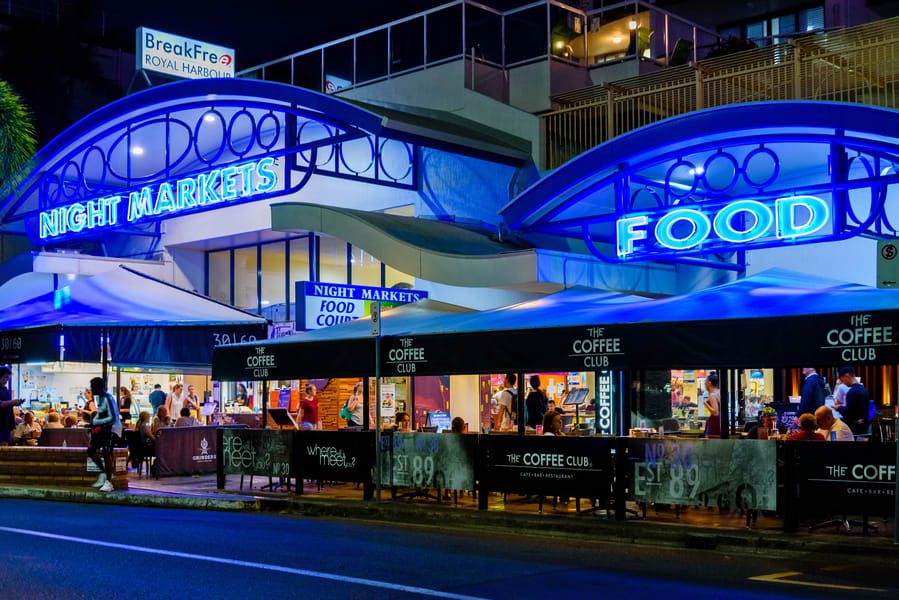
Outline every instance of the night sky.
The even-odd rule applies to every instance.
[[[133,38],[135,29],[142,25],[235,48],[238,70],[444,4],[447,0],[221,0],[154,0],[150,2],[134,2],[122,0],[95,0],[96,7],[105,14],[107,31],[126,40]],[[501,9],[525,4],[527,0],[486,0],[485,4]]]

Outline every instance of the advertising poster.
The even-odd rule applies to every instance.
[[[543,436],[485,436],[481,438],[486,474],[485,480],[491,491],[515,492],[532,494],[567,495],[588,498],[609,499],[612,481],[611,456],[612,443],[611,439]]]
[[[240,428],[228,428],[223,430],[223,446],[220,452],[225,474],[283,477],[291,477],[291,468],[293,432],[285,430],[252,430]]]
[[[374,431],[342,432],[318,431],[298,431],[295,443],[297,458],[295,462],[301,476],[306,479],[365,483],[371,481],[374,455],[375,435]]]
[[[400,487],[437,487],[453,490],[474,490],[475,486],[474,472],[477,449],[477,436],[472,434],[417,433],[396,433],[382,437],[381,468],[382,485],[388,485]]]
[[[391,419],[395,417],[396,413],[396,384],[382,384],[380,389],[381,401],[381,417]]]
[[[630,439],[628,443],[628,460],[632,465],[632,479],[630,487],[630,500],[680,505],[718,506],[749,509],[776,510],[776,443],[762,440],[720,440]]]
[[[864,514],[889,517],[895,512],[896,448],[894,444],[884,443],[808,443],[796,442],[786,444],[786,451],[791,452],[799,486],[799,503],[804,513],[813,512],[819,515],[837,513],[855,515]]]

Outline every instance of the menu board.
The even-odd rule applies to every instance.
[[[609,499],[612,477],[611,452],[613,440],[606,438],[544,436],[498,436],[482,436],[481,443],[485,460],[486,481],[491,491],[498,491],[553,495],[568,495],[586,498]]]
[[[233,428],[223,429],[223,441],[221,455],[225,474],[270,476],[275,477],[291,477],[291,468],[293,432],[288,430],[268,430]]]
[[[857,515],[864,514],[889,517],[895,513],[896,469],[896,445],[889,443],[849,443],[845,442],[823,443],[794,442],[786,444],[786,451],[790,453],[797,477],[799,490],[799,504],[804,514],[842,514]]]
[[[627,444],[628,460],[631,465],[630,499],[641,502],[651,502],[681,505],[726,506],[743,509],[776,510],[776,443],[764,440],[628,439]]]
[[[382,437],[381,460],[381,484],[402,487],[436,487],[455,490],[474,490],[475,486],[474,470],[477,451],[477,435],[472,435],[437,433],[396,433]]]
[[[347,431],[343,432],[321,431],[298,431],[295,447],[297,455],[295,463],[302,478],[346,482],[371,482],[374,456],[375,436],[374,431]]]

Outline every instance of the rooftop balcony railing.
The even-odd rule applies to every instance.
[[[628,61],[648,62],[661,67],[685,64],[700,59],[718,40],[716,33],[642,1],[631,0],[609,5],[591,12],[584,12],[553,0],[539,0],[508,11],[500,11],[471,0],[455,0],[432,9],[241,71],[238,76],[284,82],[327,93],[333,93],[365,86],[450,62],[465,60],[464,79],[459,84],[502,101],[509,100],[509,74],[517,68],[543,61],[580,67],[585,75],[594,70]],[[590,83],[590,76],[559,78],[549,93],[563,92]]]
[[[796,36],[772,45],[717,57],[557,95],[553,99],[557,110],[541,115],[545,129],[544,168],[556,168],[570,159],[616,136],[666,118],[702,109],[743,102],[789,100],[811,100],[849,102],[899,109],[899,18],[891,18],[843,29]]]

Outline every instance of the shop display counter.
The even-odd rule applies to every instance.
[[[97,479],[98,471],[89,470],[89,466],[95,468],[92,461],[87,457],[87,448],[52,447],[12,446],[14,447],[0,447],[0,483],[6,483],[26,485],[67,486],[87,487]],[[113,482],[117,490],[128,489],[127,472],[127,464],[128,450],[117,448],[114,452],[115,468]]]

